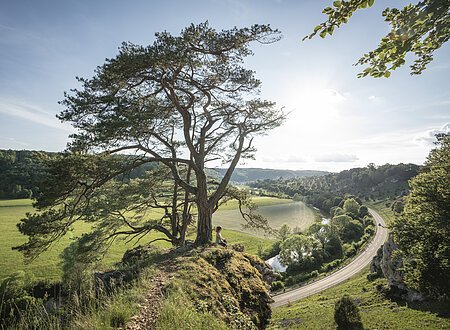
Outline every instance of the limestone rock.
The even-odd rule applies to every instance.
[[[377,251],[377,255],[373,259],[370,268],[372,273],[382,274],[387,280],[390,289],[390,293],[403,299],[410,301],[421,301],[425,299],[424,295],[410,288],[408,288],[404,282],[403,276],[404,276],[402,268],[403,266],[403,260],[400,254],[394,253],[398,250],[398,246],[394,241],[392,235],[389,235],[388,239],[382,247]]]

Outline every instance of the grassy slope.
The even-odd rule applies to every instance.
[[[450,321],[426,310],[432,306],[423,303],[412,307],[400,305],[382,296],[374,287],[378,284],[385,284],[384,278],[369,283],[366,277],[369,271],[366,269],[346,282],[340,285],[299,301],[289,306],[274,308],[270,329],[337,329],[334,320],[334,303],[345,294],[349,294],[358,303],[363,323],[365,329],[388,329],[392,330],[421,329],[450,329]]]
[[[366,202],[367,205],[372,208],[376,210],[383,218],[386,222],[388,224],[392,223],[394,219],[395,216],[393,211],[392,211],[390,207],[386,206],[386,203],[392,204],[392,201],[386,200],[379,200],[381,201],[370,202]]]
[[[59,255],[65,247],[71,242],[71,238],[75,237],[89,230],[89,225],[81,223],[76,226],[73,232],[71,232],[53,246],[32,263],[27,265],[24,264],[22,256],[19,252],[11,250],[11,247],[22,244],[27,239],[17,231],[16,223],[24,217],[25,213],[33,211],[30,200],[20,199],[22,200],[14,200],[0,201],[0,280],[16,271],[23,270],[28,274],[36,278],[46,278],[52,280],[58,280],[62,275]],[[267,239],[255,237],[241,232],[229,230],[224,230],[224,235],[230,243],[239,243],[243,244],[249,253],[256,254],[259,246],[266,248],[272,243]],[[106,268],[110,266],[115,262],[120,260],[125,250],[132,247],[133,243],[126,244],[122,241],[115,241],[104,261],[104,267]],[[286,200],[280,200],[263,198],[256,201],[262,205],[270,205],[277,202],[283,203]],[[144,244],[145,242],[158,236],[160,234],[155,233],[142,240],[139,244]],[[169,247],[168,242],[156,242],[155,244],[161,247]]]

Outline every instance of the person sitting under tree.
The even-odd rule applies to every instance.
[[[227,241],[223,238],[221,234],[222,228],[221,226],[217,226],[216,229],[216,243],[222,246],[226,247],[227,245]]]

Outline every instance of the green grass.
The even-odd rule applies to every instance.
[[[222,232],[222,236],[226,239],[229,244],[243,244],[245,247],[245,252],[252,254],[257,254],[259,249],[266,249],[270,247],[274,242],[274,240],[250,235],[239,231],[231,230],[224,229]]]
[[[24,217],[26,212],[33,212],[33,208],[30,200],[22,199],[24,200],[16,200],[0,201],[0,280],[17,271],[23,270],[30,276],[40,279],[58,280],[62,275],[60,254],[66,246],[72,242],[73,238],[78,236],[85,232],[89,231],[91,225],[84,223],[77,223],[72,231],[52,246],[49,250],[45,252],[30,264],[25,264],[22,255],[18,251],[12,250],[12,247],[26,242],[27,238],[20,233],[16,226],[20,219]],[[103,267],[107,268],[121,259],[125,250],[133,246],[133,243],[127,244],[121,240],[117,240],[112,246],[105,258]],[[143,243],[160,235],[155,233],[146,238],[141,241]],[[168,247],[170,244],[163,242],[155,242],[159,247]]]
[[[180,291],[175,293],[170,293],[167,299],[165,299],[161,307],[161,313],[156,324],[155,329],[160,330],[174,329],[183,330],[189,330],[193,329],[198,330],[208,330],[212,329],[223,330],[229,329],[225,323],[210,313],[205,312],[205,313],[200,312],[195,308],[190,300],[183,292]],[[183,309],[179,307],[183,305]]]
[[[32,278],[41,279],[58,280],[62,276],[60,255],[64,248],[71,242],[73,238],[78,236],[85,232],[89,231],[91,225],[84,223],[77,223],[73,231],[69,233],[30,264],[25,264],[22,255],[17,251],[10,249],[25,242],[28,239],[17,230],[16,224],[24,217],[26,212],[33,212],[32,201],[21,198],[20,200],[0,200],[0,281],[6,277],[17,271],[24,270],[26,274]],[[265,238],[253,236],[237,231],[225,229],[223,234],[231,244],[240,243],[244,245],[248,253],[256,254],[260,245],[264,248],[268,247],[273,241]],[[117,240],[112,246],[105,258],[103,262],[103,268],[107,269],[122,258],[124,251],[134,246],[132,242],[127,244],[122,240]],[[162,234],[153,233],[140,241],[139,244],[143,244],[154,238],[162,236]],[[285,201],[275,199],[271,201],[264,197],[258,201],[267,204]],[[153,243],[160,247],[170,247],[169,243],[162,241]]]
[[[293,201],[289,199],[285,199],[270,197],[256,197],[252,196],[252,201],[259,207],[275,205],[286,204],[293,203]],[[226,210],[234,210],[238,208],[238,203],[236,200],[232,200],[222,205],[221,204],[220,209],[221,211]]]
[[[294,303],[289,306],[274,308],[270,329],[337,329],[334,320],[334,303],[346,293],[358,303],[363,324],[365,329],[413,330],[422,329],[450,329],[450,319],[443,318],[428,310],[440,309],[440,313],[449,313],[448,308],[437,303],[417,303],[409,306],[400,304],[385,298],[374,288],[378,284],[386,284],[385,280],[381,279],[371,282],[367,281],[368,268],[344,283],[340,285]]]
[[[386,203],[392,204],[392,201],[386,200],[381,200],[379,201],[365,202],[365,204],[374,209],[375,209],[386,222],[388,225],[392,223],[394,221],[395,215],[393,211],[392,211],[390,207],[386,206]]]
[[[314,210],[302,202],[294,202],[290,200],[267,197],[256,197],[255,201],[259,208],[255,211],[266,218],[272,228],[280,228],[284,223],[293,229],[296,228],[302,231],[306,230],[316,219],[320,218],[319,214]],[[265,233],[261,230],[255,230],[241,227],[245,222],[237,209],[237,203],[233,201],[222,206],[220,210],[213,216],[213,226],[219,225],[225,228],[244,232],[253,235],[264,237]]]

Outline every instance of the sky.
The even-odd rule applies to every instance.
[[[64,108],[57,103],[64,98],[64,91],[79,87],[75,76],[91,78],[97,65],[103,64],[105,59],[115,57],[123,40],[146,46],[154,41],[154,33],[165,30],[177,35],[187,25],[207,21],[217,29],[249,26],[253,24],[269,24],[282,32],[283,39],[271,45],[256,45],[252,47],[255,55],[246,61],[247,66],[256,71],[256,75],[262,82],[261,97],[275,102],[290,113],[285,124],[255,141],[257,151],[255,160],[244,161],[240,166],[287,169],[311,169],[337,171],[374,163],[378,165],[404,163],[422,164],[433,145],[434,133],[450,131],[450,46],[447,44],[435,53],[434,61],[422,75],[411,76],[407,65],[393,72],[389,79],[359,78],[355,76],[364,68],[353,65],[361,55],[375,48],[380,40],[389,30],[380,12],[394,2],[380,0],[370,9],[357,12],[347,24],[325,39],[316,38],[302,42],[302,38],[327,17],[320,11],[333,1],[296,0],[163,0],[96,1],[82,0],[48,1],[2,0],[0,4],[0,149],[24,149],[54,151],[63,151],[74,128],[54,117]],[[409,2],[398,0],[394,4],[399,7]]]

